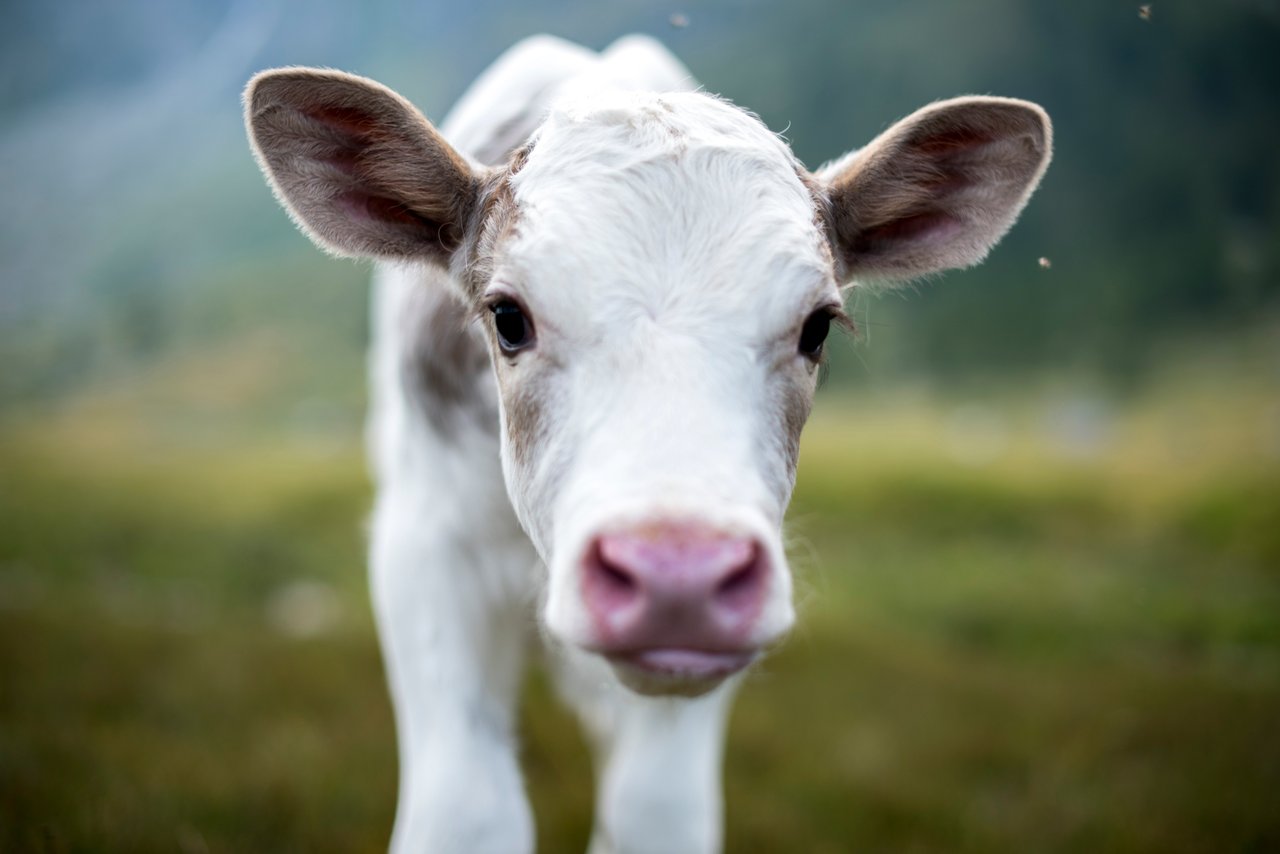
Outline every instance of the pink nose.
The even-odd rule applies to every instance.
[[[599,638],[598,650],[606,655],[690,651],[739,653],[751,649],[749,637],[764,604],[769,567],[761,545],[753,538],[730,534],[704,525],[692,523],[659,523],[599,536],[586,554],[582,587],[584,601]]]

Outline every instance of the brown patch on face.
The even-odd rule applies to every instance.
[[[783,439],[782,445],[787,474],[790,482],[794,484],[798,463],[801,434],[811,412],[814,394],[814,384],[787,384],[781,403],[781,415]]]
[[[499,384],[504,403],[507,436],[514,462],[523,469],[529,465],[536,447],[540,444],[544,423],[543,413],[544,401],[537,388],[524,387],[512,390],[504,381],[499,371]]]
[[[801,435],[811,413],[817,384],[817,366],[810,363],[802,366],[794,353],[779,357],[771,368],[766,392],[771,417],[760,422],[758,440],[762,459],[772,461],[762,472],[771,491],[778,496],[789,496],[794,487],[800,452]]]
[[[533,144],[528,142],[513,151],[507,164],[489,175],[481,193],[476,215],[470,223],[462,254],[465,260],[455,271],[471,305],[472,314],[483,310],[478,301],[492,279],[496,260],[506,242],[516,234],[520,219],[519,207],[515,199],[512,180],[526,164]],[[531,387],[514,387],[508,380],[509,373],[503,355],[494,348],[491,359],[506,419],[506,430],[515,463],[526,466],[543,430],[543,399]],[[490,334],[490,348],[496,347]]]
[[[830,197],[821,182],[805,168],[797,163],[796,168],[797,175],[808,192],[814,207],[813,222],[820,236],[819,249],[831,267],[838,282],[844,279],[840,260],[841,256],[838,250],[837,237]]]
[[[524,167],[533,144],[528,143],[514,151],[507,165],[491,174],[482,189],[476,215],[469,225],[463,253],[465,260],[458,277],[473,305],[492,279],[494,263],[503,243],[515,233],[519,220],[519,210],[511,183],[512,178]]]

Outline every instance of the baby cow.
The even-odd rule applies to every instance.
[[[372,592],[400,736],[400,795],[391,848],[403,852],[520,852],[533,846],[532,820],[517,765],[513,714],[526,656],[539,642],[598,751],[599,785],[593,852],[709,852],[722,844],[720,765],[727,709],[741,673],[793,624],[792,584],[780,533],[828,327],[842,318],[842,288],[856,281],[897,282],[979,262],[1014,222],[1050,160],[1050,123],[1036,104],[1002,98],[968,97],[935,103],[898,122],[871,143],[811,174],[755,116],[701,91],[678,61],[652,40],[629,36],[600,53],[541,36],[516,45],[481,76],[438,131],[408,101],[375,82],[335,71],[289,68],[259,73],[246,89],[246,119],[255,155],[280,201],[311,240],[335,255],[376,259],[369,435],[378,488],[371,543]]]

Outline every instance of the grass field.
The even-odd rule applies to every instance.
[[[789,530],[801,585],[801,627],[749,680],[734,711],[726,769],[728,851],[1192,852],[1280,850],[1280,411],[1269,388],[1215,380],[1154,389],[1117,408],[1029,394],[989,397],[980,409],[931,394],[904,394],[860,406],[827,400],[809,431]],[[391,718],[366,598],[361,523],[371,496],[352,431],[237,430],[191,408],[176,427],[127,394],[103,394],[6,422],[0,434],[0,851],[375,851],[385,846],[393,813],[395,760]],[[543,852],[583,850],[590,826],[590,764],[574,725],[535,671],[523,718],[525,763]]]

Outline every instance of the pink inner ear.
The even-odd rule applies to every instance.
[[[334,151],[319,158],[325,164],[346,175],[355,176],[359,160],[358,152],[350,149],[344,149]]]
[[[332,197],[331,202],[343,215],[353,222],[383,227],[391,226],[401,228],[407,234],[448,251],[455,249],[461,241],[461,231],[450,223],[439,223],[417,213],[398,200],[362,190],[347,190]]]
[[[911,141],[910,148],[919,153],[933,157],[944,156],[950,153],[960,153],[987,146],[996,141],[991,134],[978,129],[966,127],[955,127],[942,132],[934,131],[920,139]]]
[[[963,230],[964,223],[954,215],[939,211],[931,211],[900,218],[865,230],[858,235],[854,251],[862,256],[898,251],[904,243],[922,246],[932,246],[948,242]]]
[[[990,133],[977,128],[958,126],[940,130],[936,129],[909,142],[898,156],[904,156],[926,165],[914,179],[916,186],[927,191],[930,201],[921,201],[901,211],[901,216],[863,230],[854,241],[854,251],[864,255],[887,254],[901,250],[904,245],[926,248],[942,245],[958,236],[965,228],[964,220],[950,209],[955,198],[979,183],[973,169],[979,169],[987,154],[984,150],[1000,141]]]
[[[426,224],[424,220],[400,202],[393,199],[357,190],[352,190],[336,195],[333,200],[337,207],[347,216],[356,220],[381,223],[392,223],[420,227]]]
[[[341,192],[332,198],[333,204],[347,217],[358,222],[401,225],[415,228],[434,227],[400,201],[377,192],[377,186],[369,182],[361,166],[361,151],[378,132],[378,124],[366,112],[352,108],[333,106],[319,106],[301,110],[303,115],[332,132],[338,138],[329,140],[330,150],[318,155],[316,159],[339,172],[354,179],[359,187]]]
[[[372,134],[377,128],[376,120],[367,113],[353,108],[332,106],[318,106],[302,110],[304,115],[336,131],[355,137],[366,137]]]

